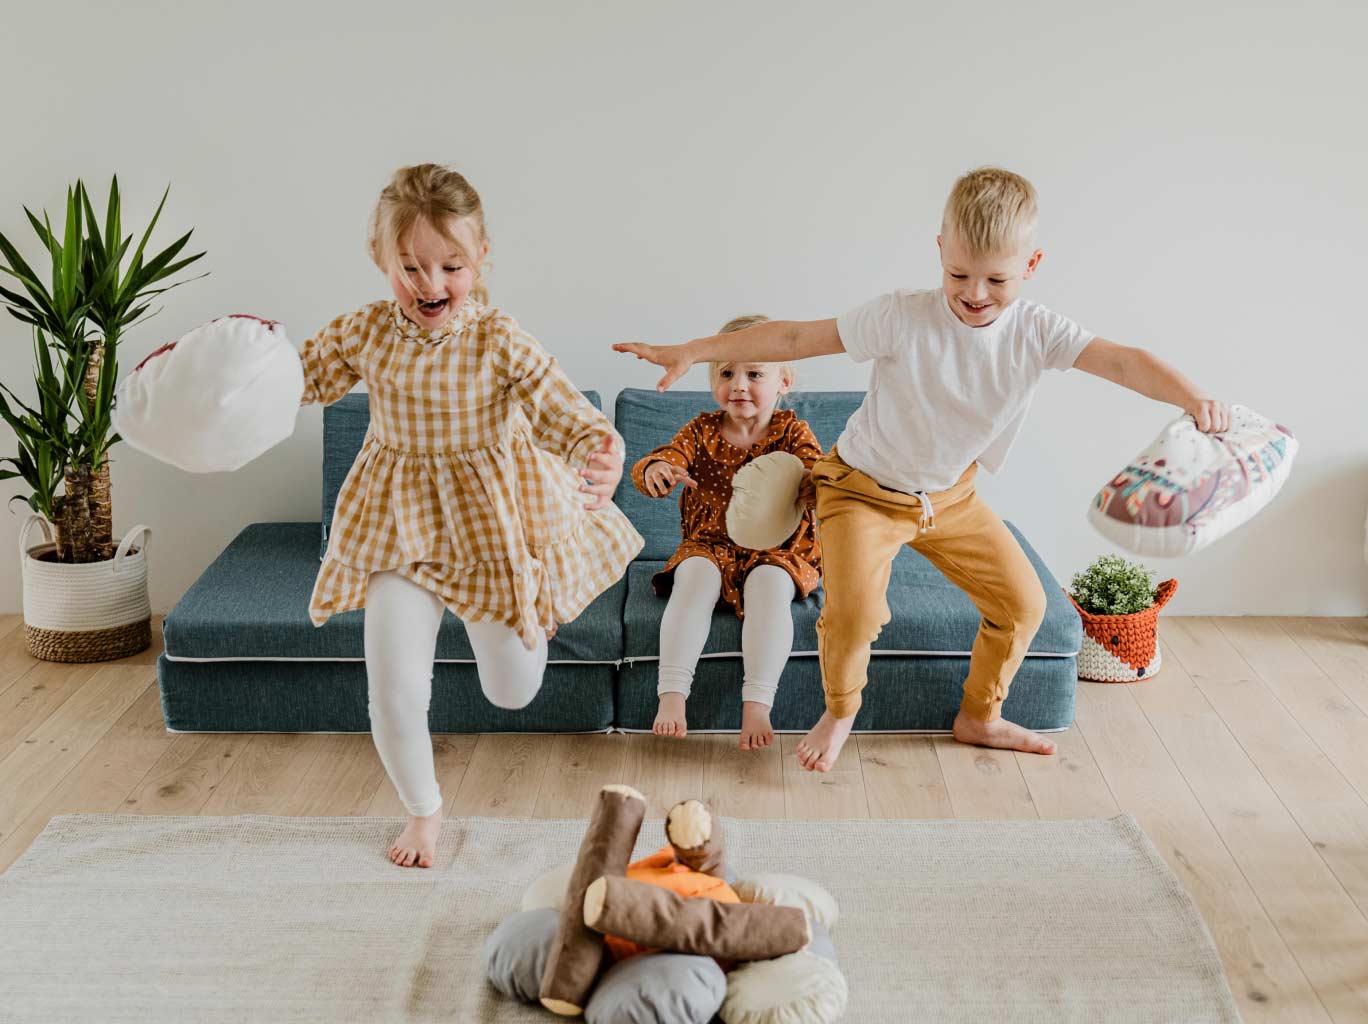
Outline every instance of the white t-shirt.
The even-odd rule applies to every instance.
[[[844,347],[856,362],[874,361],[867,397],[849,420],[837,443],[842,459],[883,486],[908,493],[947,490],[975,460],[991,472],[998,472],[1019,432],[1044,369],[1068,370],[1094,336],[1067,318],[1033,302],[1016,299],[987,327],[969,327],[953,315],[942,289],[894,292],[872,300],[838,317],[837,328]]]

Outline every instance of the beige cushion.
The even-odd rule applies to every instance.
[[[718,1014],[726,1024],[826,1024],[839,1020],[845,1011],[849,989],[842,973],[834,962],[807,951],[800,951],[770,960],[756,961],[740,965],[728,975],[727,995]]]
[[[575,862],[569,862],[547,872],[529,885],[522,898],[520,909],[526,911],[542,908],[553,908],[559,910],[563,905],[570,878],[575,866]]]
[[[819,922],[828,930],[834,927],[839,915],[838,906],[834,898],[820,884],[795,875],[779,873],[762,873],[734,882],[733,887],[743,902],[765,903],[802,909],[813,919]]]
[[[803,461],[789,452],[771,452],[757,458],[736,472],[732,480],[733,492],[726,516],[728,534],[735,543],[748,549],[763,550],[781,547],[794,533],[800,524],[804,509],[797,498],[804,470]]]

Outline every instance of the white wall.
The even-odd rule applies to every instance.
[[[33,251],[20,204],[56,210],[75,175],[100,188],[119,173],[131,222],[144,222],[165,184],[172,183],[161,239],[192,226],[211,276],[171,293],[161,315],[125,340],[124,367],[209,317],[245,310],[285,321],[297,343],[332,316],[384,295],[384,282],[362,253],[365,223],[376,194],[395,166],[427,160],[455,163],[482,190],[494,243],[493,298],[543,341],[579,383],[605,392],[655,383],[653,368],[608,351],[613,340],[685,341],[750,310],[790,319],[832,316],[885,289],[939,284],[935,237],[944,196],[957,173],[994,162],[1026,174],[1041,192],[1044,265],[1025,293],[1114,340],[1147,346],[1222,396],[1274,415],[1298,434],[1303,454],[1282,496],[1250,525],[1194,558],[1153,564],[1183,582],[1172,610],[1185,613],[1363,614],[1368,611],[1368,570],[1360,556],[1368,477],[1363,410],[1368,156],[1362,125],[1368,16],[1363,5],[1155,2],[1123,8],[1087,2],[943,4],[597,3],[265,4],[29,4],[8,12],[0,52],[6,151],[0,173],[0,230]],[[1009,466],[982,488],[1001,514],[1020,523],[1061,581],[1107,547],[1083,519],[1095,489],[1175,413],[1091,377],[1050,375]],[[318,519],[321,411],[311,407],[289,441],[234,475],[190,477],[120,446],[114,467],[116,533],[140,521],[152,525],[153,608],[164,612],[236,533],[250,521]],[[0,611],[20,608],[15,538],[25,507],[0,516]],[[28,334],[16,320],[0,322],[0,380],[30,388]],[[810,387],[863,387],[866,370],[836,357],[800,367]]]

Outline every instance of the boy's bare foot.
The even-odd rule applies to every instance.
[[[970,718],[961,710],[955,718],[952,729],[955,739],[963,743],[1047,755],[1056,753],[1056,744],[1040,735],[1001,718],[988,722]]]
[[[740,750],[757,750],[770,746],[774,738],[770,720],[770,707],[762,703],[753,701],[743,701],[742,724],[739,745]]]
[[[430,868],[434,861],[436,843],[442,826],[443,815],[440,809],[432,815],[424,817],[409,816],[404,830],[388,851],[387,856],[396,866]]]
[[[809,771],[827,772],[833,767],[851,731],[854,715],[844,718],[836,718],[827,710],[797,747],[795,753],[800,765]]]
[[[687,733],[685,706],[686,699],[682,693],[668,692],[659,696],[658,712],[653,725],[653,732],[657,735],[683,738]]]

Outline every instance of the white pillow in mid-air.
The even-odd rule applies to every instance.
[[[280,323],[242,314],[212,320],[149,355],[119,384],[112,412],[113,426],[122,439],[138,450],[189,472],[202,473],[235,470],[291,435],[305,384],[299,356]]]
[[[1088,512],[1089,522],[1110,541],[1135,554],[1171,558],[1200,550],[1247,521],[1277,494],[1290,472],[1299,444],[1288,429],[1242,405],[1231,405],[1231,429],[1211,434],[1200,432],[1191,416],[1184,416],[1169,424],[1160,435],[1097,493]]]

